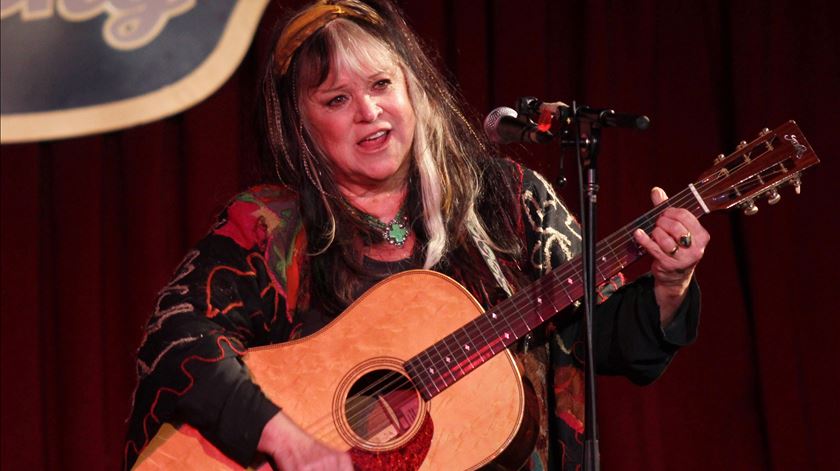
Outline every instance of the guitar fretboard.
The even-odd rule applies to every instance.
[[[532,331],[583,296],[583,276],[580,255],[545,275],[409,360],[403,365],[425,399],[429,400]],[[610,279],[645,253],[637,244],[632,234],[638,227],[650,234],[659,215],[668,207],[686,208],[698,217],[706,213],[699,198],[691,186],[623,227],[596,245],[596,282],[600,284]]]

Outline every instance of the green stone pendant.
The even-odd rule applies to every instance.
[[[405,205],[400,209],[395,217],[390,221],[385,223],[373,216],[354,209],[348,205],[351,209],[359,214],[366,223],[373,228],[378,230],[386,242],[397,247],[402,247],[405,243],[410,233],[410,229],[408,225],[408,218],[405,214]]]
[[[409,232],[404,220],[399,222],[396,219],[391,221],[384,235],[385,240],[389,243],[398,247],[402,247],[407,239]]]

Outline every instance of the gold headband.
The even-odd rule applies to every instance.
[[[284,75],[288,70],[293,55],[304,41],[331,21],[342,16],[357,18],[379,25],[383,25],[383,20],[378,13],[369,6],[357,0],[319,0],[319,1],[292,19],[282,32],[275,47],[274,60],[278,76]]]

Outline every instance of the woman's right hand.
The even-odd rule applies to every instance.
[[[320,442],[300,428],[282,412],[279,412],[267,422],[262,432],[258,447],[259,451],[271,457],[279,468],[284,471],[296,471],[300,470],[313,471],[323,470],[328,471],[336,470],[343,471],[353,471],[352,462],[348,453],[335,450]]]

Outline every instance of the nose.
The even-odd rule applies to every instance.
[[[356,117],[359,122],[372,122],[376,120],[382,112],[382,110],[374,98],[369,95],[363,95],[360,100],[357,100],[357,104]]]

